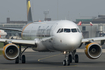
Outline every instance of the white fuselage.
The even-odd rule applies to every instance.
[[[33,50],[38,51],[72,51],[76,49],[80,46],[82,39],[82,34],[78,26],[73,22],[66,20],[62,20],[60,21],[51,21],[39,22],[31,23],[27,25],[23,28],[22,34],[22,38],[24,39],[31,40],[36,40],[38,44],[38,46],[37,47],[33,47]]]
[[[7,34],[4,30],[0,30],[0,37],[1,39],[5,38],[5,37]]]

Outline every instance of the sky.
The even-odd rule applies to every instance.
[[[31,1],[32,13],[33,18],[34,22],[36,20],[44,20],[45,14],[44,16],[44,11],[49,11],[49,14],[46,16],[52,18],[52,20],[63,20],[65,19],[75,21],[75,19],[82,18],[87,19],[85,18],[97,17],[100,13],[100,15],[104,15],[105,13],[105,0],[29,0]],[[9,17],[11,17],[9,18],[13,21],[26,21],[27,19],[27,11],[26,0],[0,0],[0,22],[6,22],[6,18]]]

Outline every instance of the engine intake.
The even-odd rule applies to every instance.
[[[9,43],[11,44],[7,44],[7,45],[3,47],[3,54],[5,58],[9,60],[13,60],[17,58],[19,55],[19,50],[18,46],[15,45],[15,44]]]
[[[100,57],[102,53],[102,48],[99,44],[95,43],[88,43],[90,44],[86,45],[85,49],[85,53],[87,56],[88,57],[91,59],[96,59]]]

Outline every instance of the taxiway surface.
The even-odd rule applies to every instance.
[[[5,59],[1,54],[0,59],[0,70],[98,70],[102,69],[100,70],[105,70],[105,53],[103,53],[99,59],[94,60],[87,58],[87,55],[86,57],[85,53],[78,52],[79,58],[79,63],[74,63],[74,62],[69,65],[71,66],[64,66],[63,67],[62,62],[64,59],[64,55],[62,53],[58,52],[50,52],[52,53],[46,52],[28,52],[24,53],[26,56],[26,62],[27,63],[23,64],[21,62],[18,64],[13,63],[16,61],[9,61]]]

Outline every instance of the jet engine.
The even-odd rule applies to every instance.
[[[5,58],[9,60],[13,60],[17,58],[19,55],[19,47],[16,45],[11,43],[6,45],[3,47],[3,54]]]
[[[99,44],[95,43],[88,43],[90,44],[86,45],[85,50],[85,54],[86,54],[88,58],[92,59],[96,59],[100,57],[102,53],[102,48]]]

